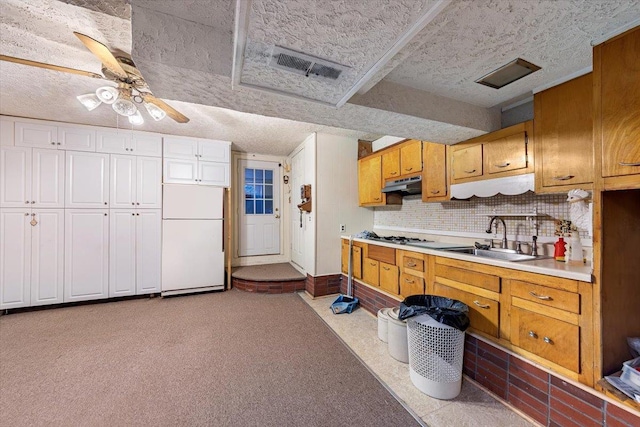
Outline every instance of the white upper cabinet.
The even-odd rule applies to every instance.
[[[229,187],[229,180],[230,172],[228,163],[209,162],[203,161],[198,161],[198,184],[205,185],[213,185],[225,187]]]
[[[209,140],[198,141],[198,156],[199,160],[227,163],[230,163],[230,143],[225,141]]]
[[[39,208],[64,208],[65,154],[63,151],[57,151],[41,149],[33,149],[31,182],[32,206]]]
[[[30,305],[30,266],[31,244],[31,226],[29,222],[31,218],[29,210],[16,208],[0,210],[0,309],[23,307]]]
[[[0,207],[23,207],[30,206],[32,199],[31,195],[32,151],[30,148],[20,147],[2,147],[0,150]]]
[[[164,158],[181,159],[193,160],[198,158],[198,140],[194,139],[181,138],[177,137],[165,137],[163,141],[163,154]]]
[[[155,209],[160,209],[162,206],[162,159],[151,157],[137,157],[136,164],[136,208]]]
[[[65,209],[65,257],[64,280],[64,302],[98,299],[108,297],[109,243],[109,214],[107,209]]]
[[[136,204],[136,168],[137,164],[135,156],[119,155],[110,155],[110,208],[133,208]]]
[[[194,158],[190,160],[180,159],[164,158],[163,174],[164,174],[163,182],[166,183],[191,184],[197,184],[198,174],[198,161]]]
[[[30,301],[32,306],[38,305],[63,303],[64,266],[64,209],[33,209],[30,219],[31,231],[31,282]]]
[[[65,203],[65,207],[72,208],[107,208],[109,205],[109,154],[66,151]]]
[[[115,154],[128,154],[155,157],[162,157],[162,137],[158,135],[135,131],[99,129],[96,133],[96,151],[101,152]]]
[[[73,127],[59,126],[57,132],[57,139],[56,144],[57,148],[67,150],[96,152],[95,137],[96,133],[94,129],[82,127]]]
[[[14,122],[13,120],[3,116],[0,116],[0,146],[14,146]]]
[[[15,146],[27,147],[50,148],[54,149],[57,148],[57,126],[44,123],[25,122],[15,121]]]
[[[74,126],[58,126],[52,123],[33,121],[16,121],[14,128],[15,146],[42,148],[71,150],[82,151],[95,151],[95,131],[92,127]]]

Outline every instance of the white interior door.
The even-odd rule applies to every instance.
[[[32,214],[31,230],[32,234],[31,263],[31,305],[38,305],[63,303],[64,257],[64,209],[33,209]]]
[[[161,291],[161,233],[162,221],[160,209],[148,210],[140,210],[136,212],[136,294],[145,294],[159,292]]]
[[[19,147],[3,147],[0,151],[0,207],[28,207],[31,203],[32,199],[31,194],[31,187],[32,161],[31,148]]]
[[[110,235],[109,244],[109,297],[115,297],[135,294],[136,284],[136,211],[129,209],[127,210],[111,210],[109,230]]]
[[[292,157],[292,164],[290,174],[290,179],[292,191],[291,196],[291,261],[304,269],[305,249],[305,235],[304,230],[305,224],[297,206],[301,201],[299,188],[304,184],[304,159],[305,155],[304,148]]]
[[[110,165],[111,169],[110,176],[111,183],[110,188],[110,208],[117,208],[130,209],[136,207],[135,202],[137,199],[136,172],[137,166],[137,159],[135,156],[121,155],[116,155],[112,154],[110,158]]]
[[[64,195],[65,155],[64,151],[44,149],[33,149],[32,176],[32,199],[34,207],[43,208],[64,208]]]
[[[30,302],[30,268],[31,240],[30,209],[9,208],[0,210],[0,308],[4,309],[29,306]]]
[[[280,199],[280,165],[276,162],[248,160],[243,159],[239,161],[238,171],[239,175],[239,230],[238,248],[240,256],[253,256],[277,254],[281,254],[280,239],[281,204]]]

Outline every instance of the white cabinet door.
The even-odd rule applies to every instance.
[[[69,208],[104,208],[108,207],[109,199],[109,154],[68,151],[66,153],[65,206]]]
[[[136,197],[135,202],[137,208],[149,208],[160,209],[162,206],[162,162],[161,158],[151,157],[137,157]]]
[[[58,151],[42,149],[33,149],[32,162],[31,188],[32,198],[32,206],[39,208],[64,208],[64,199],[65,153],[62,151]]]
[[[125,155],[111,155],[110,158],[110,205],[111,208],[131,208],[135,207],[136,201],[136,174],[137,162],[135,156]]]
[[[199,160],[212,161],[216,162],[229,163],[230,159],[230,143],[224,141],[210,140],[204,140],[202,141],[198,141],[198,148]]]
[[[15,121],[15,145],[18,146],[29,147],[48,148],[57,149],[56,139],[57,141],[57,127],[52,125],[36,123]]]
[[[0,119],[0,146],[14,146],[14,120],[7,117],[2,116]]]
[[[150,135],[142,133],[134,133],[131,142],[130,150],[136,155],[143,156],[158,157],[162,157],[162,137],[157,135]]]
[[[64,267],[64,209],[33,209],[31,217],[32,221],[31,232],[32,239],[31,246],[31,291],[30,301],[32,306],[59,303],[63,303]]]
[[[132,295],[136,294],[136,214],[134,210],[111,210],[110,215],[109,268],[109,297]]]
[[[119,154],[130,154],[131,136],[130,131],[123,130],[119,131],[99,130],[96,133],[96,152]]]
[[[30,271],[31,237],[30,213],[24,209],[0,209],[0,309],[23,307],[30,305]]]
[[[108,297],[109,225],[108,209],[65,209],[65,258],[64,281],[64,302],[98,299]]]
[[[197,184],[198,174],[198,162],[194,156],[193,160],[182,160],[178,159],[164,158],[163,177],[163,183],[170,183]]]
[[[57,134],[58,136],[56,145],[59,149],[95,152],[96,150],[95,137],[95,130],[90,128],[59,126]]]
[[[0,207],[24,207],[31,204],[32,199],[31,192],[32,149],[23,147],[2,147],[0,150]]]
[[[229,186],[229,178],[230,172],[228,163],[223,163],[199,161],[198,164],[198,183],[201,185],[213,185],[227,187]]]
[[[161,292],[161,233],[162,223],[161,212],[158,208],[157,210],[141,210],[136,213],[136,231],[137,235],[136,242],[136,294],[142,294]]]
[[[163,152],[164,158],[194,160],[198,158],[198,141],[194,139],[184,139],[172,137],[165,137],[163,140]]]

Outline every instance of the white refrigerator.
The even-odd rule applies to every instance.
[[[224,269],[223,212],[224,189],[220,187],[193,185],[164,184],[163,191],[162,282],[162,295],[168,295],[224,289]]]

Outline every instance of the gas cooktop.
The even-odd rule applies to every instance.
[[[381,241],[385,241],[391,243],[399,244],[403,244],[419,242],[431,242],[428,240],[417,238],[401,236],[379,236],[373,232],[366,232],[366,234],[362,237],[370,240]]]

